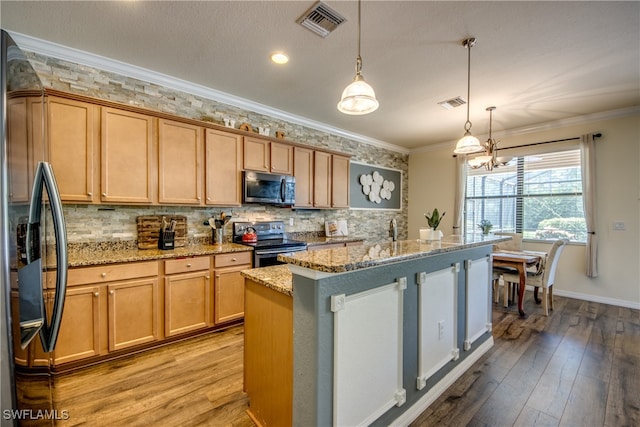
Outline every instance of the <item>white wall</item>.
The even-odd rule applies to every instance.
[[[589,121],[582,124],[516,135],[498,137],[502,147],[574,137],[587,133],[602,132],[602,137],[596,140],[597,233],[599,241],[598,256],[599,277],[590,279],[584,275],[585,245],[572,244],[563,252],[554,289],[554,294],[636,308],[640,307],[640,115],[598,121]],[[409,190],[408,235],[410,239],[418,238],[418,229],[427,225],[422,213],[436,208],[453,212],[455,174],[455,161],[452,155],[455,141],[448,146],[428,151],[416,150],[409,155]],[[448,212],[440,228],[446,234],[451,232],[452,215]],[[531,250],[548,250],[548,244],[525,242],[524,247]],[[624,221],[626,227],[624,231],[612,230],[613,221]]]

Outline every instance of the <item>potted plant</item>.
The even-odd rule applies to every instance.
[[[443,212],[441,216],[437,208],[431,213],[425,213],[424,215],[430,228],[420,228],[420,239],[428,241],[439,240],[442,238],[442,232],[437,230],[437,226],[438,227],[443,217],[445,216],[446,212]]]
[[[484,235],[488,235],[490,231],[493,227],[492,223],[488,220],[487,219],[483,219],[478,225],[478,228],[482,230],[482,234]]]

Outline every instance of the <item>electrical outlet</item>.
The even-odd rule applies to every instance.
[[[289,218],[289,226],[294,226],[294,218],[292,217],[293,218]]]
[[[626,229],[625,222],[623,221],[614,221],[612,226],[613,230],[624,230]]]
[[[443,337],[444,333],[444,320],[442,320],[438,322],[438,338],[440,341]]]

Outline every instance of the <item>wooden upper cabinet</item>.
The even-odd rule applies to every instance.
[[[332,155],[329,153],[319,151],[315,151],[314,156],[314,194],[313,198],[314,202],[314,207],[323,208],[331,208],[331,177]]]
[[[102,107],[101,150],[101,202],[143,203],[150,204],[154,201],[153,187],[156,180],[157,166],[154,156],[154,117],[107,107]]]
[[[295,206],[298,207],[313,207],[314,183],[313,177],[314,171],[313,165],[314,163],[314,150],[301,147],[294,147],[294,176],[296,181]]]
[[[271,142],[270,155],[270,172],[273,173],[288,175],[293,175],[294,167],[294,146],[275,142]]]
[[[243,139],[241,135],[211,129],[207,129],[205,136],[205,204],[210,205],[240,206],[242,201],[242,193]]]
[[[349,171],[350,161],[349,157],[332,154],[331,185],[332,191],[331,208],[349,208]]]
[[[202,183],[203,179],[202,164],[202,127],[163,119],[158,119],[158,202],[162,204],[186,204],[197,205],[202,203]]]
[[[62,201],[77,202],[93,202],[96,198],[94,185],[98,178],[96,157],[99,140],[99,107],[92,104],[55,97],[48,97],[48,150],[49,160],[53,167]]]
[[[270,142],[266,140],[257,138],[245,137],[244,140],[244,160],[243,165],[244,169],[265,172],[270,172]]]

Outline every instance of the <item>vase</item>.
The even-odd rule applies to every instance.
[[[430,228],[420,228],[419,232],[420,238],[420,240],[427,241],[439,241],[443,237],[443,233],[441,231],[432,229]]]

